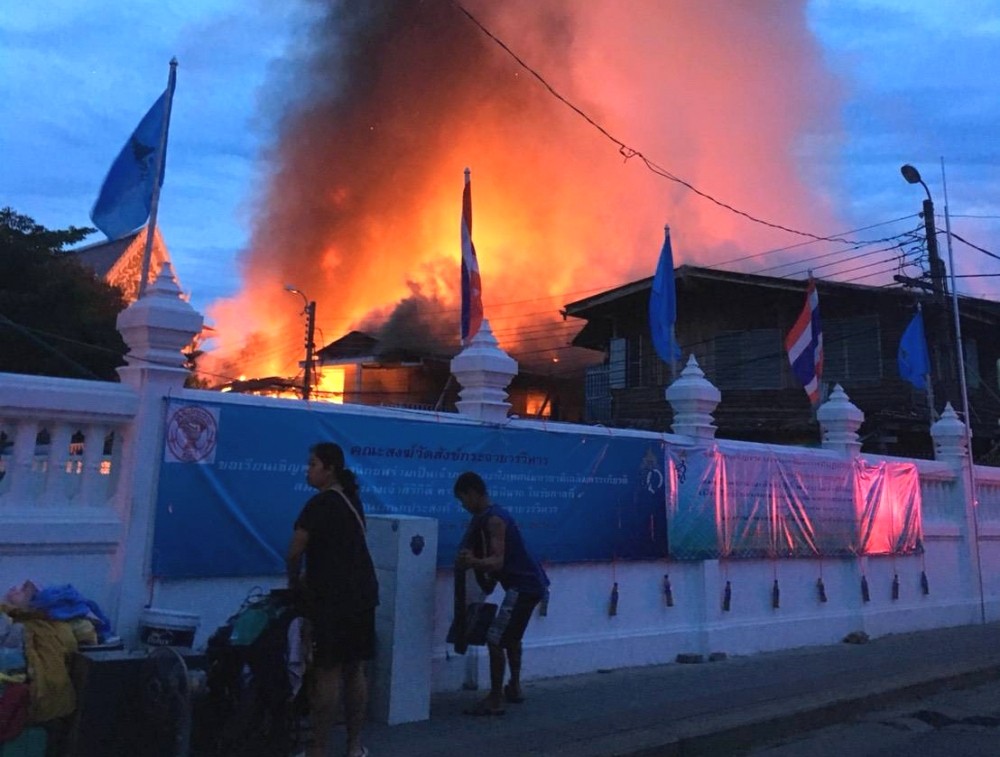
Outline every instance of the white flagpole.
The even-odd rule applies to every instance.
[[[676,353],[678,350],[675,333],[676,316],[677,310],[676,280],[673,267],[672,240],[670,240],[671,260],[670,259],[671,270],[670,272],[673,290],[671,294],[673,301],[675,318],[670,327],[670,341],[669,346],[670,354],[671,376],[671,381],[676,381],[678,377],[678,369]],[[668,238],[670,234],[670,228],[668,224],[665,224],[664,229],[665,234]]]
[[[164,115],[159,144],[156,155],[154,181],[150,207],[150,215],[146,230],[146,237],[138,293],[138,299],[143,296],[146,288],[150,270],[153,241],[155,235],[160,187],[160,178],[162,173],[173,97],[176,81],[176,71],[178,64],[176,57],[170,60],[170,68],[167,91],[164,107]]]
[[[980,597],[981,623],[986,624],[984,592],[979,537],[979,503],[972,443],[971,420],[965,370],[964,348],[962,338],[952,240],[950,228],[950,218],[944,161],[942,156],[941,163],[943,189],[945,200],[945,214],[949,267],[958,368],[965,427],[965,439],[968,450],[968,475],[973,508],[973,521],[976,558]]]

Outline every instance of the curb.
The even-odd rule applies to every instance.
[[[993,663],[988,666],[945,674],[929,679],[887,687],[881,690],[811,705],[801,706],[779,715],[765,716],[749,720],[739,713],[711,718],[730,722],[705,730],[705,719],[688,723],[702,732],[677,737],[659,745],[635,750],[608,752],[615,757],[716,757],[722,754],[740,754],[764,743],[842,722],[858,715],[905,701],[934,694],[950,688],[969,688],[1000,679],[1000,663]],[[772,703],[767,708],[772,709],[781,705]],[[679,724],[681,730],[686,730],[683,724]],[[736,724],[732,720],[744,720]]]

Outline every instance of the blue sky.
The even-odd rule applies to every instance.
[[[44,3],[7,4],[0,23],[0,201],[50,227],[89,225],[88,213],[104,175],[128,134],[165,86],[171,55],[180,59],[166,180],[160,206],[160,224],[183,284],[199,309],[240,290],[239,252],[247,246],[261,186],[268,177],[268,153],[277,120],[296,91],[296,68],[306,56],[314,3],[252,0],[166,0],[162,2],[109,3],[92,0],[49,0]],[[805,172],[830,177],[826,186],[816,188],[817,198],[834,206],[853,228],[918,211],[924,192],[903,182],[898,167],[907,161],[920,167],[942,214],[944,202],[939,159],[945,159],[953,230],[980,246],[1000,255],[1000,91],[1000,4],[989,0],[813,0],[806,4],[809,30],[818,41],[826,68],[840,85],[830,94],[839,122],[804,136],[796,148]],[[1000,261],[956,244],[958,273],[1000,273]],[[964,279],[959,290],[1000,299],[1000,279]],[[705,187],[709,192],[726,200],[727,187]],[[802,226],[796,217],[771,219],[792,226]],[[658,162],[670,169],[670,155],[657,155]]]

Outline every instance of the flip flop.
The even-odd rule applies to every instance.
[[[463,714],[470,716],[483,717],[503,716],[505,714],[505,710],[501,708],[495,709],[480,704],[473,707],[463,710]]]
[[[514,695],[514,689],[508,684],[503,688],[504,695],[507,702],[518,704],[525,702],[525,697],[522,695]]]

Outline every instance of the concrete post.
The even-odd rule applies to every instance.
[[[955,472],[955,514],[959,520],[964,549],[959,553],[959,565],[968,603],[969,615],[965,620],[970,623],[980,620],[985,623],[985,609],[979,547],[977,507],[965,426],[948,401],[939,419],[931,427],[930,432],[934,441],[935,459],[948,463]]]
[[[964,424],[955,412],[949,401],[945,407],[938,421],[931,425],[930,432],[934,442],[935,459],[959,465],[965,460],[968,454],[966,433]]]
[[[506,420],[510,405],[507,401],[506,389],[518,370],[518,363],[501,349],[493,335],[488,320],[484,319],[479,331],[471,341],[451,362],[451,371],[462,387],[457,405],[459,413],[489,422],[501,423]]]
[[[827,401],[817,409],[817,418],[821,426],[822,448],[839,452],[848,458],[859,455],[862,446],[857,433],[864,419],[864,413],[851,402],[840,384],[836,384]]]
[[[665,391],[665,397],[673,409],[673,418],[672,429],[674,433],[693,437],[697,439],[714,439],[717,430],[712,414],[721,400],[721,392],[707,380],[693,353],[680,375]]]
[[[164,419],[164,398],[181,389],[187,376],[182,351],[202,328],[203,318],[184,300],[169,262],[165,262],[152,286],[146,289],[144,295],[118,316],[117,326],[129,348],[127,366],[117,369],[123,384],[131,385],[139,395],[138,411],[125,431],[115,506],[125,526],[125,535],[116,556],[112,579],[117,585],[117,606],[111,609],[116,631],[132,647],[137,636],[139,615],[149,600],[151,575],[150,558]]]

